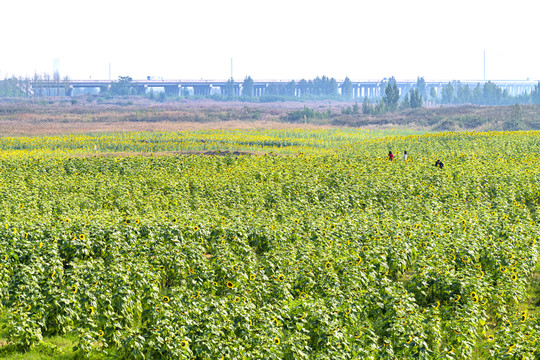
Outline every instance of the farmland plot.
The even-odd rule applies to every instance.
[[[1,140],[0,183],[0,297],[7,346],[24,352],[52,336],[73,336],[75,354],[134,359],[269,359],[538,358],[538,309],[529,305],[537,261],[540,179],[538,164],[540,133],[446,133],[404,136],[344,130],[276,130],[268,131],[215,131],[183,133],[145,133],[39,138],[5,138]],[[127,156],[130,152],[138,154],[195,150],[208,152],[234,150],[257,152],[249,155]],[[124,156],[82,156],[102,153],[121,152]],[[397,155],[391,163],[386,156],[390,149]],[[438,158],[445,164],[442,169],[432,166]],[[404,149],[410,154],[407,161],[400,160]]]

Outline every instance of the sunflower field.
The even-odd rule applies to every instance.
[[[538,257],[540,182],[540,132],[443,133],[401,136],[393,133],[356,130],[231,130],[177,133],[140,133],[0,139],[0,320],[5,338],[4,346],[27,352],[49,336],[68,336],[74,339],[73,351],[79,358],[162,359],[540,359],[540,326],[536,294],[530,290],[540,280]],[[206,152],[194,155],[156,153],[189,150]],[[225,150],[245,151],[244,155],[220,154]],[[438,158],[445,164],[441,170],[433,165]],[[393,162],[386,156],[390,149],[396,155]],[[406,161],[400,160],[404,150],[410,155]],[[117,152],[122,156],[99,156]]]

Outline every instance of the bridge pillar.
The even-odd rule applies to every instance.
[[[70,86],[66,89],[66,93],[65,95],[69,97],[73,96],[73,89],[74,89],[73,85],[68,85]]]
[[[137,93],[137,95],[144,95],[146,93],[147,85],[143,84],[145,85],[142,85],[135,87],[135,89]]]
[[[255,96],[259,97],[264,95],[264,91],[266,87],[267,86],[261,85],[263,86],[259,85],[260,86],[254,86],[254,92]]]
[[[200,85],[196,86],[193,86],[194,94],[194,95],[205,96],[209,95],[210,93],[210,85]],[[223,89],[221,89],[221,90],[223,94]]]
[[[178,96],[179,94],[179,85],[171,85],[169,86],[164,86],[164,90],[167,96]]]

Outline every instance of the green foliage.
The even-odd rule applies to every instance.
[[[359,114],[360,110],[358,103],[355,103],[352,107],[350,106],[345,107],[341,109],[342,114],[347,115],[353,115]]]
[[[304,105],[304,108],[300,110],[297,110],[287,113],[286,120],[296,122],[303,120],[318,119],[328,119],[331,115],[331,111],[329,110],[325,112],[321,112],[311,109]],[[352,114],[352,109],[351,112]]]
[[[511,114],[508,120],[504,122],[503,123],[503,130],[512,131],[519,130],[523,129],[522,109],[520,105],[519,104],[515,104],[512,108]]]
[[[386,108],[390,111],[395,111],[398,105],[400,96],[396,81],[394,77],[391,77],[389,80],[387,85],[385,89],[385,93],[382,100]]]
[[[356,101],[352,108],[352,113],[355,114],[359,114],[360,112],[360,107]]]
[[[410,107],[414,109],[415,108],[419,108],[423,106],[423,99],[418,89],[412,89],[409,91],[410,97]]]
[[[500,104],[502,96],[502,90],[497,85],[490,81],[489,81],[483,85],[483,103],[487,104],[488,105],[493,105]]]
[[[346,99],[351,99],[353,96],[353,89],[351,80],[347,77],[346,77],[343,83],[341,88],[342,90],[341,95]]]
[[[162,134],[146,133],[38,138],[1,138],[0,231],[0,299],[8,346],[61,357],[50,335],[67,333],[76,343],[68,356],[126,359],[394,359],[467,359],[538,358],[539,312],[526,309],[531,277],[537,276],[540,174],[536,161],[539,132],[445,133],[383,137],[369,130],[209,131]],[[121,151],[145,147],[150,151],[206,147],[207,156],[72,157],[68,150],[95,143]],[[267,155],[219,155],[217,150],[227,145],[243,149],[250,145]],[[385,158],[389,149],[407,149],[409,160],[390,162]],[[283,146],[294,150],[289,157],[269,153]],[[437,157],[445,163],[443,170],[432,166]]]
[[[424,77],[417,77],[416,89],[418,89],[419,94],[422,98],[422,100],[427,98],[426,87],[426,83],[424,79]]]
[[[161,91],[163,92],[159,92],[158,97],[158,101],[163,102],[165,101],[167,96],[165,91]]]
[[[531,94],[531,100],[533,104],[540,104],[540,80],[537,85],[536,84]]]
[[[453,84],[450,82],[442,88],[442,94],[441,99],[442,103],[448,104],[452,104],[454,101],[454,88]]]
[[[433,87],[431,87],[430,90],[430,95],[431,99],[436,100],[437,98],[437,93],[435,88]]]
[[[253,79],[249,76],[245,78],[242,85],[242,96],[245,97],[252,97],[254,93],[254,84]]]
[[[457,88],[456,101],[458,103],[471,103],[472,101],[472,92],[468,84],[467,83],[464,87],[461,83],[458,82]]]
[[[400,109],[407,109],[411,108],[411,106],[409,98],[409,95],[410,94],[406,93],[403,99],[403,100],[400,105]]]
[[[230,98],[234,97],[235,93],[234,85],[234,81],[231,77],[226,83],[223,95],[226,97]]]
[[[19,86],[19,81],[17,78],[13,77],[11,78],[3,78],[5,79],[0,81],[0,97],[20,97],[25,96],[25,94],[21,89]]]
[[[366,115],[373,113],[373,106],[370,102],[370,100],[366,97],[364,97],[362,104],[362,113]]]
[[[337,81],[333,78],[329,78],[323,75],[322,77],[316,77],[315,79],[307,81],[303,79],[298,83],[298,87],[299,91],[301,97],[311,96],[320,97],[335,97],[337,94]]]
[[[132,84],[132,78],[128,76],[119,76],[119,80],[112,82],[109,90],[111,95],[116,95],[123,96],[131,94],[133,89]]]
[[[389,110],[384,101],[384,99],[380,99],[375,105],[373,109],[373,114],[381,114]]]

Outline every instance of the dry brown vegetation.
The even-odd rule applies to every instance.
[[[127,121],[111,122],[87,122],[55,123],[23,122],[15,120],[9,121],[0,121],[0,134],[3,136],[41,136],[68,134],[91,133],[105,133],[125,131],[189,131],[219,129],[275,129],[298,128],[312,129],[319,128],[331,128],[331,125],[302,124],[297,124],[274,121],[255,120],[250,122],[236,120],[224,122],[207,122],[203,123],[183,121],[172,122],[172,121],[153,122],[145,121],[133,122]]]
[[[4,136],[33,135],[51,135],[76,133],[134,131],[171,131],[223,129],[305,128],[352,127],[375,128],[409,128],[426,131],[471,130],[479,131],[494,130],[513,130],[507,126],[512,117],[513,106],[461,106],[431,107],[374,115],[355,114],[349,115],[342,114],[341,110],[353,103],[327,101],[259,103],[229,102],[218,102],[211,100],[184,100],[159,103],[143,98],[131,97],[107,100],[94,97],[81,97],[72,101],[64,99],[32,99],[4,100],[0,102],[0,133]],[[520,129],[540,129],[540,106],[521,105],[521,119],[511,125]],[[330,109],[330,115],[323,118],[298,121],[290,121],[287,114],[305,107],[327,114]]]

